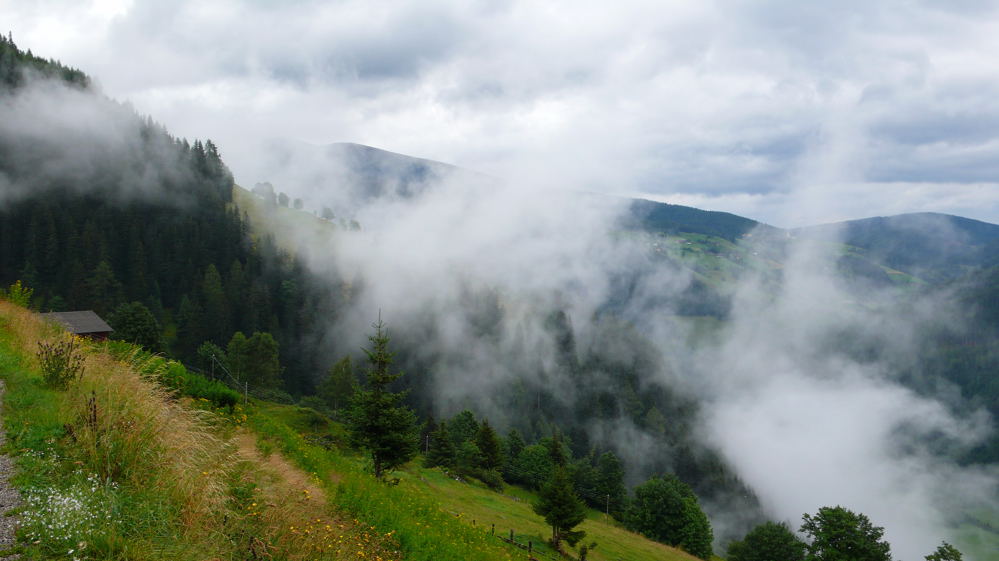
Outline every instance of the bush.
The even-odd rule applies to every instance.
[[[502,491],[505,482],[499,472],[495,469],[484,470],[480,469],[475,472],[474,476],[485,484],[491,489],[495,491]]]
[[[199,374],[188,371],[184,365],[175,361],[166,361],[165,364],[160,365],[159,380],[163,385],[176,390],[185,395],[198,399],[206,399],[218,407],[226,407],[231,408],[242,400],[242,395],[218,381],[207,378]]]
[[[269,388],[267,389],[255,390],[251,393],[258,399],[286,405],[294,405],[296,400],[288,393],[282,390]]]
[[[312,395],[311,396],[307,396],[300,399],[298,404],[300,407],[312,409],[328,417],[331,417],[333,412],[322,398]]]
[[[0,288],[0,296],[17,305],[26,308],[30,308],[30,301],[33,294],[33,290],[22,285],[21,281],[17,280],[5,291]]]
[[[66,341],[46,343],[47,342],[38,342],[39,348],[37,354],[42,371],[44,381],[47,386],[56,389],[67,389],[72,382],[79,380],[82,374],[83,366],[83,358],[76,352],[74,338]]]

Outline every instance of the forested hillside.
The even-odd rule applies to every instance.
[[[5,286],[18,280],[35,290],[34,306],[47,311],[94,309],[123,332],[129,329],[115,320],[120,305],[136,301],[149,310],[165,336],[152,347],[168,351],[192,364],[202,365],[196,351],[205,341],[226,348],[236,332],[270,334],[277,345],[261,345],[279,353],[282,370],[272,362],[268,371],[246,373],[255,386],[311,392],[310,374],[319,366],[315,347],[306,343],[316,317],[330,313],[329,290],[316,284],[292,257],[277,250],[270,236],[250,237],[244,217],[232,203],[233,178],[212,141],[188,141],[171,137],[162,127],[94,91],[84,73],[25,54],[9,39],[0,40],[0,71],[5,117],[0,125],[0,174],[4,204],[0,208],[0,282]],[[61,121],[57,118],[69,111],[94,114],[94,120]]]
[[[360,345],[375,317],[390,316],[393,368],[380,389],[405,420],[390,450],[424,451],[427,466],[498,490],[511,483],[545,495],[575,496],[577,515],[584,503],[654,539],[710,557],[712,526],[717,549],[771,516],[744,474],[706,426],[727,405],[729,414],[753,410],[784,389],[771,381],[799,372],[798,388],[882,390],[898,379],[933,400],[943,386],[949,409],[997,407],[996,269],[979,269],[977,261],[944,262],[964,272],[918,278],[896,231],[887,253],[878,253],[877,232],[866,228],[853,246],[821,238],[815,255],[796,255],[791,233],[730,214],[637,200],[619,212],[579,215],[578,199],[553,197],[536,205],[545,217],[517,232],[476,215],[476,205],[511,217],[536,208],[486,197],[486,188],[450,198],[434,192],[431,179],[454,170],[393,154],[388,165],[377,149],[340,144],[320,155],[349,160],[351,175],[313,174],[336,202],[311,215],[279,185],[240,191],[214,142],[176,139],[155,122],[101,95],[82,72],[23,53],[8,37],[0,45],[0,284],[38,311],[92,309],[110,321],[117,337],[159,352],[259,397],[291,406],[290,412],[320,427],[357,424],[359,404],[381,372],[360,363],[373,355]],[[971,451],[949,433],[923,447],[921,428],[902,415],[888,419],[902,443],[891,459],[902,462],[933,453],[975,464],[999,461],[996,435],[984,435]],[[661,533],[663,521],[643,516],[665,495],[696,530]],[[936,314],[967,310],[973,322],[938,325]],[[346,448],[341,434],[314,435],[316,448]],[[232,406],[232,391],[219,389],[196,397]],[[970,252],[985,263],[994,241],[985,240]],[[353,216],[364,204],[379,207],[370,223]],[[556,227],[546,231],[549,217],[562,213],[572,218]],[[808,429],[791,416],[775,425]],[[502,260],[519,249],[530,259]],[[476,245],[461,243],[492,228]],[[449,230],[470,217],[471,228]]]

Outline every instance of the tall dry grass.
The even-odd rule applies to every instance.
[[[81,379],[64,392],[66,429],[78,461],[102,479],[142,488],[167,497],[172,504],[179,505],[184,526],[193,530],[204,527],[207,520],[223,512],[226,499],[228,469],[233,464],[234,446],[219,437],[212,426],[210,413],[185,407],[167,390],[150,377],[145,377],[137,373],[148,369],[134,359],[118,360],[101,351],[101,343],[77,340],[77,349],[83,356],[83,370]],[[20,345],[32,366],[38,366],[34,351],[40,342],[60,341],[73,337],[60,327],[46,322],[38,315],[5,301],[0,301],[0,314]]]
[[[68,390],[67,397],[75,420],[70,426],[71,435],[78,441],[83,460],[91,470],[103,478],[143,487],[168,496],[172,504],[180,505],[183,524],[192,529],[203,528],[209,519],[223,511],[226,497],[228,470],[233,463],[234,447],[212,430],[210,413],[185,407],[155,381],[136,374],[143,368],[110,358],[106,353],[88,353],[85,358],[83,378]]]
[[[35,355],[39,342],[63,341],[70,335],[27,310],[0,300],[0,358],[17,356],[3,364],[17,365],[0,375],[8,380],[11,410],[7,420],[15,423],[12,439],[26,464],[42,468],[23,491],[44,490],[47,496],[67,497],[64,488],[80,489],[80,480],[100,487],[108,502],[107,515],[90,524],[94,534],[78,543],[87,542],[87,559],[266,559],[294,561],[364,559],[399,560],[394,539],[333,510],[309,474],[278,457],[255,453],[254,439],[242,431],[242,450],[230,436],[238,423],[233,418],[196,408],[156,381],[165,362],[142,352],[112,356],[104,343],[77,341],[76,348],[83,358],[82,376],[63,390],[46,387]],[[58,525],[59,512],[38,513],[28,558],[63,556],[79,540],[53,535],[48,524]],[[55,457],[54,464],[38,457]]]

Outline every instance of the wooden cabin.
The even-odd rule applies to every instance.
[[[86,311],[54,312],[41,314],[42,317],[59,323],[65,327],[68,331],[76,335],[96,340],[106,340],[113,330],[108,324],[93,311],[88,310]]]

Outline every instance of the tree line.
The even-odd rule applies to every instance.
[[[516,429],[511,429],[507,437],[500,437],[486,418],[479,419],[469,409],[436,423],[432,418],[420,426],[415,413],[404,402],[406,391],[392,392],[390,385],[403,375],[392,371],[393,356],[388,347],[389,339],[383,323],[379,320],[365,352],[369,361],[363,385],[355,384],[349,361],[340,361],[322,386],[333,394],[333,388],[349,385],[347,422],[353,444],[369,452],[375,477],[384,479],[388,473],[412,460],[423,446],[423,466],[430,468],[439,468],[456,477],[478,479],[492,489],[501,491],[506,483],[519,484],[537,491],[539,499],[531,506],[552,527],[551,544],[558,551],[563,551],[562,542],[574,547],[585,538],[585,532],[575,528],[586,518],[586,506],[597,508],[624,522],[626,527],[661,542],[680,547],[701,558],[708,559],[712,553],[712,530],[693,490],[674,475],[656,476],[636,488],[633,499],[628,497],[622,463],[612,451],[598,455],[593,451],[575,459],[565,437],[556,429],[552,435],[534,443],[527,443]],[[591,543],[581,546],[581,552],[596,545]]]

